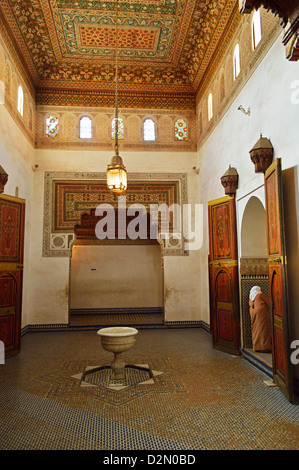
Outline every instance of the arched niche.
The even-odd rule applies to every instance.
[[[243,215],[241,229],[241,250],[242,258],[267,258],[267,244],[266,221],[266,211],[261,201],[256,196],[252,196],[247,203]]]
[[[161,246],[157,239],[139,239],[133,240],[127,237],[128,225],[135,217],[126,216],[125,226],[119,223],[119,210],[113,210],[115,221],[115,237],[111,238],[111,232],[108,238],[101,240],[96,236],[96,228],[98,223],[103,217],[96,215],[95,208],[89,212],[82,215],[80,224],[75,226],[75,239],[71,249],[70,268],[70,283],[69,306],[71,316],[88,314],[107,315],[138,313],[140,315],[152,313],[163,315],[164,309],[164,277],[162,251]],[[149,214],[146,214],[147,226],[149,235],[150,221]]]
[[[241,309],[242,339],[243,348],[248,349],[252,354],[252,340],[251,323],[249,305],[249,295],[250,291],[253,286],[259,286],[268,298],[270,297],[268,271],[266,213],[264,205],[257,196],[251,196],[248,200],[244,209],[241,224],[241,241],[240,246],[241,252],[240,265],[241,287],[241,300],[242,304]],[[272,365],[270,353],[262,359],[270,366]]]

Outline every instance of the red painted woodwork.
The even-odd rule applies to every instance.
[[[281,159],[276,159],[273,164],[269,167],[265,174],[265,187],[266,209],[268,252],[269,277],[271,300],[272,330],[273,338],[272,358],[273,368],[273,380],[281,389],[291,402],[294,400],[292,370],[290,361],[289,318],[288,304],[287,281],[286,259],[284,229],[282,192],[281,171]]]
[[[6,357],[19,352],[21,339],[21,320],[22,298],[23,268],[24,234],[25,200],[4,195],[0,195],[0,340],[4,342]]]
[[[210,317],[211,329],[213,337],[213,346],[217,349],[240,356],[240,327],[239,294],[237,250],[235,200],[234,197],[226,197],[209,203],[209,243],[210,247],[209,262],[210,307]]]

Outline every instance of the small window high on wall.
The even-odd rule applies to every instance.
[[[213,115],[213,100],[212,93],[210,93],[208,99],[208,120],[210,121],[212,119]]]
[[[253,49],[255,49],[261,40],[262,35],[261,26],[261,21],[260,10],[255,10],[252,20],[252,41]]]
[[[19,113],[23,116],[23,103],[24,99],[22,86],[20,85],[18,88],[18,101],[17,108]]]
[[[86,116],[85,116],[81,118],[79,122],[79,137],[82,139],[91,139],[92,137],[92,122],[90,118]]]
[[[118,139],[120,140],[124,139],[124,122],[122,118],[117,118],[118,120]],[[116,119],[115,117],[112,121],[112,126],[111,130],[112,138],[115,139],[116,129]]]
[[[143,123],[143,140],[146,141],[155,141],[156,139],[155,123],[154,122],[152,119],[148,118],[149,119],[145,119]]]
[[[238,43],[235,48],[234,55],[234,80],[236,80],[236,79],[240,73],[240,47]]]
[[[46,135],[49,137],[54,137],[58,134],[59,130],[59,119],[55,116],[49,116],[46,120]]]
[[[184,119],[178,119],[175,123],[175,140],[187,140],[187,124]]]

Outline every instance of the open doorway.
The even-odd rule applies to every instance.
[[[128,239],[102,240],[97,239],[93,228],[99,219],[95,215],[93,210],[91,213],[82,215],[81,225],[76,226],[76,241],[72,248],[72,254],[70,260],[70,275],[69,314],[70,326],[93,326],[128,325],[142,326],[164,325],[164,289],[163,262],[161,246],[157,240],[132,240]]]
[[[250,357],[251,362],[268,374],[271,378],[272,374],[272,352],[258,352],[253,349],[251,322],[249,303],[249,296],[251,288],[258,285],[270,301],[270,296],[268,272],[267,234],[266,221],[266,211],[263,204],[259,198],[255,196],[251,196],[247,202],[243,214],[241,229],[241,255],[240,260],[241,294],[241,325],[243,352],[245,356]],[[272,331],[270,308],[269,311],[269,318],[271,330]]]

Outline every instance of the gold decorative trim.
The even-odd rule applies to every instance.
[[[231,195],[233,196],[227,196],[210,201],[208,203],[209,206],[214,205],[215,205],[230,201],[231,200],[235,199],[235,195]]]
[[[229,267],[238,266],[238,260],[231,260],[215,261],[215,260],[211,262],[208,264],[212,267]]]
[[[1,262],[0,265],[0,270],[3,271],[14,271],[23,270],[24,268],[25,267],[21,264],[17,263],[11,263]]]
[[[22,203],[24,203],[27,201],[24,199],[13,196],[2,194],[0,196],[0,199],[4,199],[10,201]]]
[[[273,171],[276,167],[280,165],[281,167],[281,158],[276,158],[274,161],[269,167],[266,171],[264,176],[265,178],[266,179]]]

